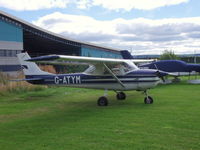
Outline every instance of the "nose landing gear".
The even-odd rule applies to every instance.
[[[146,96],[144,99],[144,103],[147,104],[152,104],[153,103],[153,99],[150,95],[149,97],[146,89],[144,92],[144,93]]]

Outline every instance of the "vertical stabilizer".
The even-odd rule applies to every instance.
[[[25,61],[31,58],[26,51],[25,53],[23,53],[17,54],[17,56],[21,65],[23,69],[23,71],[25,75],[43,75],[52,74],[41,70],[36,63],[32,62]]]
[[[120,51],[121,55],[122,55],[123,59],[134,59],[132,55],[131,55],[129,51],[125,50],[121,50],[123,51]]]

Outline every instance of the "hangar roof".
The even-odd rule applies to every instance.
[[[111,51],[116,52],[120,51],[120,49],[116,49],[104,46],[99,45],[81,41],[66,37],[44,29],[30,23],[14,16],[9,14],[5,12],[0,10],[0,15],[10,19],[11,20],[5,19],[6,21],[14,24],[22,28],[27,30],[27,28],[34,29],[38,31],[42,32],[55,37],[60,38],[64,40],[70,41],[76,43],[78,44],[76,45],[78,45],[82,44],[86,46],[90,46],[98,48],[102,48],[102,49]]]

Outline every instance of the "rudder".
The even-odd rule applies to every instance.
[[[23,71],[25,75],[41,75],[52,74],[41,70],[36,63],[32,62],[25,61],[32,58],[28,55],[28,53],[26,52],[24,53],[17,54],[17,56],[21,65],[23,69]]]

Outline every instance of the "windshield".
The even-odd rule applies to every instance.
[[[140,69],[131,61],[126,61],[126,65],[128,65],[129,69],[129,70],[133,70]]]
[[[95,70],[95,66],[91,65],[84,71],[86,74],[93,74],[93,73]]]

